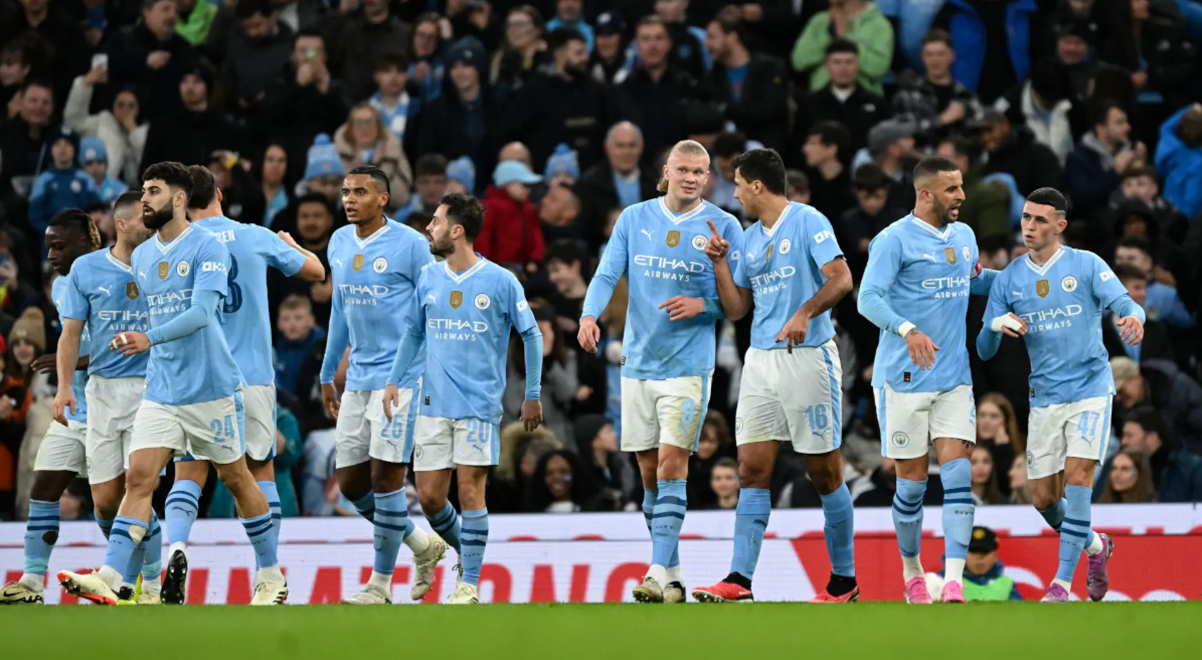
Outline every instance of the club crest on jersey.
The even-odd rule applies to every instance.
[[[704,250],[707,240],[704,236],[700,235],[695,235],[692,240],[692,247],[697,250]]]
[[[1037,282],[1036,289],[1038,296],[1045,299],[1050,292],[1049,280],[1038,280]]]
[[[382,257],[376,259],[373,263],[373,268],[374,272],[378,273],[382,273],[387,269],[388,263],[386,259]]]
[[[128,282],[126,285],[125,290],[127,297],[132,300],[137,299],[139,295],[139,290],[135,282]]]
[[[190,271],[190,267],[187,261],[182,261],[177,264],[176,273],[181,277],[187,277]]]
[[[677,230],[672,230],[667,233],[666,243],[669,248],[674,248],[679,245],[680,239],[680,232]]]
[[[951,247],[947,247],[945,250],[945,255],[947,262],[951,265],[955,265],[957,262],[957,258],[955,250]]]
[[[365,258],[363,254],[356,254],[353,259],[352,265],[355,272],[359,272],[362,268],[365,262]]]
[[[1063,290],[1066,292],[1071,293],[1075,291],[1078,285],[1078,283],[1075,277],[1070,275],[1062,279],[1061,285]]]
[[[449,302],[453,309],[457,309],[461,306],[463,299],[463,295],[462,291],[452,291],[449,298]]]
[[[962,251],[962,253],[966,261],[970,259],[970,250],[968,246],[963,246]]]
[[[776,244],[769,244],[769,245],[766,251],[765,259],[765,263],[770,261]]]
[[[484,294],[480,294],[475,297],[474,303],[476,307],[480,310],[486,310],[491,306],[491,301],[488,295]]]
[[[791,243],[790,239],[786,238],[781,241],[780,245],[779,254],[783,255],[788,254],[791,248]]]
[[[158,275],[161,280],[165,280],[168,276],[170,272],[170,267],[167,261],[163,261],[158,266]]]

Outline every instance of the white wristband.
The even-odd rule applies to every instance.
[[[903,337],[904,337],[912,330],[917,327],[909,321],[905,321],[898,327],[898,334]]]
[[[1021,323],[1008,314],[995,317],[990,324],[990,329],[996,333],[1000,333],[1004,327],[1016,331],[1022,328]]]

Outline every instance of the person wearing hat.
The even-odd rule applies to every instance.
[[[448,163],[446,172],[447,178],[446,194],[473,194],[475,189],[475,168],[470,158],[463,156]]]
[[[964,573],[963,592],[966,600],[970,602],[985,601],[1023,601],[1014,579],[1004,574],[1004,565],[998,558],[999,543],[997,535],[991,528],[976,526],[972,530]],[[932,595],[941,592],[943,572],[936,573],[926,576]]]
[[[130,188],[125,183],[108,175],[108,162],[107,149],[104,142],[98,136],[84,137],[80,144],[80,155],[79,160],[84,170],[92,180],[96,188],[100,201],[110,203]]]
[[[38,234],[44,233],[50,218],[59,211],[68,208],[79,208],[100,201],[94,180],[76,165],[80,142],[78,134],[63,125],[47,133],[45,149],[51,156],[51,164],[35,179],[29,202],[29,223]]]
[[[151,122],[143,154],[142,169],[161,162],[207,163],[212,153],[221,150],[239,152],[241,145],[241,132],[223,112],[209,103],[214,90],[215,72],[206,65],[197,65],[183,72],[180,82],[175,88],[181,108]]]
[[[497,106],[490,91],[485,84],[486,49],[476,37],[464,37],[450,45],[445,54],[445,59],[451,84],[439,97],[421,109],[417,118],[416,156],[432,152],[442,154],[450,159],[468,157],[480,172],[491,172],[496,159],[498,136],[492,133],[493,118],[497,116]]]
[[[629,72],[626,67],[627,59],[627,51],[624,47],[623,41],[626,30],[626,24],[620,12],[608,11],[598,15],[594,23],[594,42],[591,54],[589,67],[590,73],[597,82],[607,85],[615,85],[621,82]]]
[[[542,261],[545,245],[537,208],[530,200],[530,187],[543,181],[542,177],[532,172],[524,163],[517,161],[503,161],[496,166],[493,175],[493,185],[487,189],[482,201],[485,209],[485,219],[482,231],[474,244],[476,252],[493,262],[519,271],[530,270],[532,265]]]
[[[549,188],[560,185],[571,186],[580,178],[580,169],[576,151],[571,149],[567,144],[560,143],[556,148],[553,154],[548,158],[544,173]]]

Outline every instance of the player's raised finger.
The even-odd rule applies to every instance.
[[[712,220],[707,219],[707,224],[711,230],[713,236],[716,237],[720,237],[720,236]]]

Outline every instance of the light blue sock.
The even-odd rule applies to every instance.
[[[158,578],[159,573],[146,574],[145,567],[148,561],[155,556],[161,556],[162,546],[162,539],[160,523],[156,513],[152,510],[152,515],[146,535],[132,553],[129,565],[123,572],[123,583],[132,585],[136,583],[139,574],[143,575],[144,579]]]
[[[736,510],[735,537],[730,572],[737,573],[751,581],[757,564],[766,527],[769,521],[771,505],[770,490],[753,488],[741,488]]]
[[[453,506],[448,500],[441,512],[435,516],[429,521],[433,530],[450,546],[455,550],[457,554],[461,554],[460,535],[461,528],[459,518]]]
[[[1066,514],[1068,504],[1066,499],[1061,498],[1054,506],[1046,510],[1039,512],[1052,529],[1059,534],[1061,531],[1061,526]],[[1090,529],[1084,545],[1087,547],[1093,544],[1096,536],[1094,531]]]
[[[659,495],[655,505],[652,518],[653,564],[671,568],[671,562],[678,547],[680,531],[683,525],[687,503],[686,481],[682,479],[668,480],[661,479],[657,482]]]
[[[277,548],[274,535],[272,531],[272,522],[271,513],[268,512],[254,518],[248,519],[239,518],[252,545],[256,556],[256,567],[261,568],[270,568],[278,565]]]
[[[945,558],[966,559],[968,544],[971,538],[975,512],[971,489],[971,463],[968,459],[962,458],[950,461],[941,466],[941,478],[944,488],[944,500],[942,510],[942,518],[945,543]]]
[[[162,558],[163,548],[161,526],[157,514],[152,511],[152,518],[150,522],[150,527],[147,537],[143,542],[144,548],[144,561],[141,567],[141,572],[144,583],[152,581],[157,584],[161,578],[162,570]]]
[[[141,527],[144,538],[149,522],[130,517],[118,515],[115,519],[110,535],[104,565],[124,573],[125,569],[129,566],[138,544],[131,537],[131,528]]]
[[[135,547],[127,565],[122,569],[122,583],[126,585],[132,585],[136,584],[137,579],[145,562],[146,554],[145,539]],[[146,536],[150,536],[149,530]]]
[[[47,571],[50,557],[58,537],[60,526],[60,506],[58,501],[52,502],[30,500],[29,517],[24,538],[24,573],[44,576]]]
[[[833,574],[845,577],[855,577],[854,556],[854,510],[851,496],[846,484],[842,484],[837,490],[828,495],[820,495],[825,520],[824,533]]]
[[[282,524],[282,515],[278,491],[275,481],[264,480],[256,482],[267,500],[273,523],[272,528],[272,535],[274,536],[277,549],[278,549],[278,541]],[[256,565],[256,570],[261,567]]]
[[[892,514],[900,552],[903,558],[911,558],[919,556],[924,515],[923,502],[927,483],[925,480],[920,482],[912,481],[898,477],[892,507]]]
[[[201,488],[198,483],[188,480],[179,480],[174,483],[169,493],[164,507],[167,521],[167,539],[169,544],[180,543],[187,544],[190,534],[190,530],[198,515]]]
[[[359,499],[351,502],[359,514],[370,522],[374,522],[375,502],[375,496],[373,492],[369,491],[368,493]]]
[[[652,521],[654,513],[654,508],[658,498],[658,490],[644,489],[644,497],[642,506],[647,528],[650,535],[652,532]],[[677,543],[673,550],[669,563],[665,567],[666,569],[680,565],[679,550],[679,544]]]
[[[1067,501],[1066,513],[1061,526],[1060,535],[1059,567],[1055,579],[1071,583],[1081,554],[1089,537],[1091,520],[1091,510],[1090,505],[1091,489],[1079,486],[1065,486],[1065,497]]]
[[[463,575],[463,581],[474,586],[478,584],[489,531],[488,510],[484,509],[471,511],[466,510],[462,512],[461,545],[463,549],[461,560]]]
[[[374,498],[375,505],[374,522],[374,539],[373,544],[375,555],[373,570],[381,575],[392,575],[395,570],[398,551],[405,537],[412,532],[415,526],[408,516],[408,502],[405,488],[388,493],[375,493]]]

